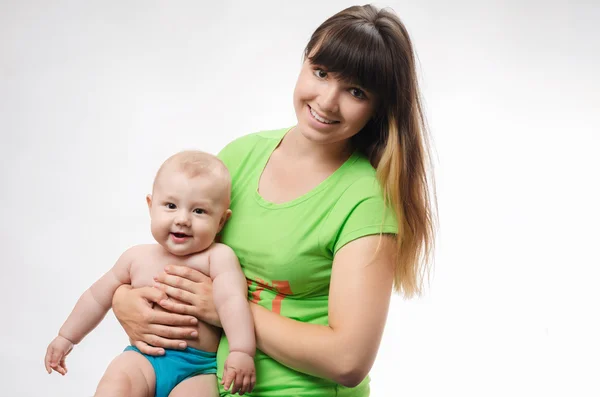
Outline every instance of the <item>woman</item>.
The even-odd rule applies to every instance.
[[[305,59],[293,94],[297,124],[291,128],[248,135],[229,144],[219,155],[228,167],[233,178],[232,215],[220,239],[235,250],[248,280],[251,307],[255,322],[258,352],[255,359],[257,378],[253,396],[368,396],[370,371],[383,333],[392,287],[408,298],[419,291],[433,240],[433,219],[428,190],[428,148],[421,109],[413,51],[408,33],[395,14],[369,6],[347,8],[327,20],[314,33],[305,50]],[[133,342],[141,351],[159,355],[162,348],[181,348],[184,339],[189,337],[190,330],[184,327],[196,319],[220,326],[212,303],[210,279],[187,268],[170,267],[159,279],[158,289],[119,289],[113,299],[114,312]],[[226,336],[222,337],[218,354],[219,380],[228,348]],[[156,302],[173,313],[153,311],[149,302]],[[165,299],[166,295],[185,303],[181,304]]]

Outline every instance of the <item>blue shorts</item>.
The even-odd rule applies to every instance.
[[[168,397],[169,393],[181,382],[190,377],[203,374],[216,374],[216,353],[207,352],[189,347],[184,350],[179,350],[165,349],[165,354],[161,356],[152,356],[141,353],[135,346],[127,346],[124,351],[135,351],[145,356],[149,361],[154,369],[156,379],[155,392],[155,397]]]

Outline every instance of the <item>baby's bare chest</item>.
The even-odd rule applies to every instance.
[[[131,285],[135,288],[146,286],[152,286],[154,283],[154,278],[164,271],[166,266],[171,265],[183,265],[198,270],[207,275],[209,274],[209,266],[208,255],[198,254],[184,259],[171,255],[167,255],[158,253],[154,250],[150,249],[138,256],[131,265],[130,275],[131,279]]]

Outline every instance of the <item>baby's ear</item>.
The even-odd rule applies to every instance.
[[[146,200],[148,207],[148,209],[151,210],[152,204],[152,196],[153,195],[149,194],[146,196]]]
[[[220,232],[227,221],[231,216],[232,212],[230,209],[227,209],[221,218],[219,225],[219,232]]]

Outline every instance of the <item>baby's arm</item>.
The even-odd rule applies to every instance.
[[[236,256],[231,248],[222,244],[217,244],[213,249],[210,256],[210,276],[213,281],[213,293],[215,305],[222,325],[228,339],[231,351],[243,352],[251,356],[255,355],[255,345],[254,326],[247,298],[247,283]]]
[[[217,243],[210,255],[210,276],[213,281],[213,295],[216,309],[230,346],[230,353],[227,359],[223,376],[223,383],[228,390],[232,380],[235,381],[232,391],[234,393],[241,389],[245,392],[251,391],[254,385],[255,380],[254,363],[253,358],[255,354],[256,346],[253,318],[249,307],[247,295],[247,283],[236,255],[230,247]]]
[[[63,375],[67,372],[64,364],[64,359],[74,345],[78,343],[99,324],[111,307],[113,294],[120,285],[130,283],[130,266],[134,255],[135,247],[123,253],[111,270],[106,273],[98,280],[80,297],[73,310],[59,331],[59,335],[54,339],[48,347],[45,359],[46,369],[50,374],[52,368]]]

